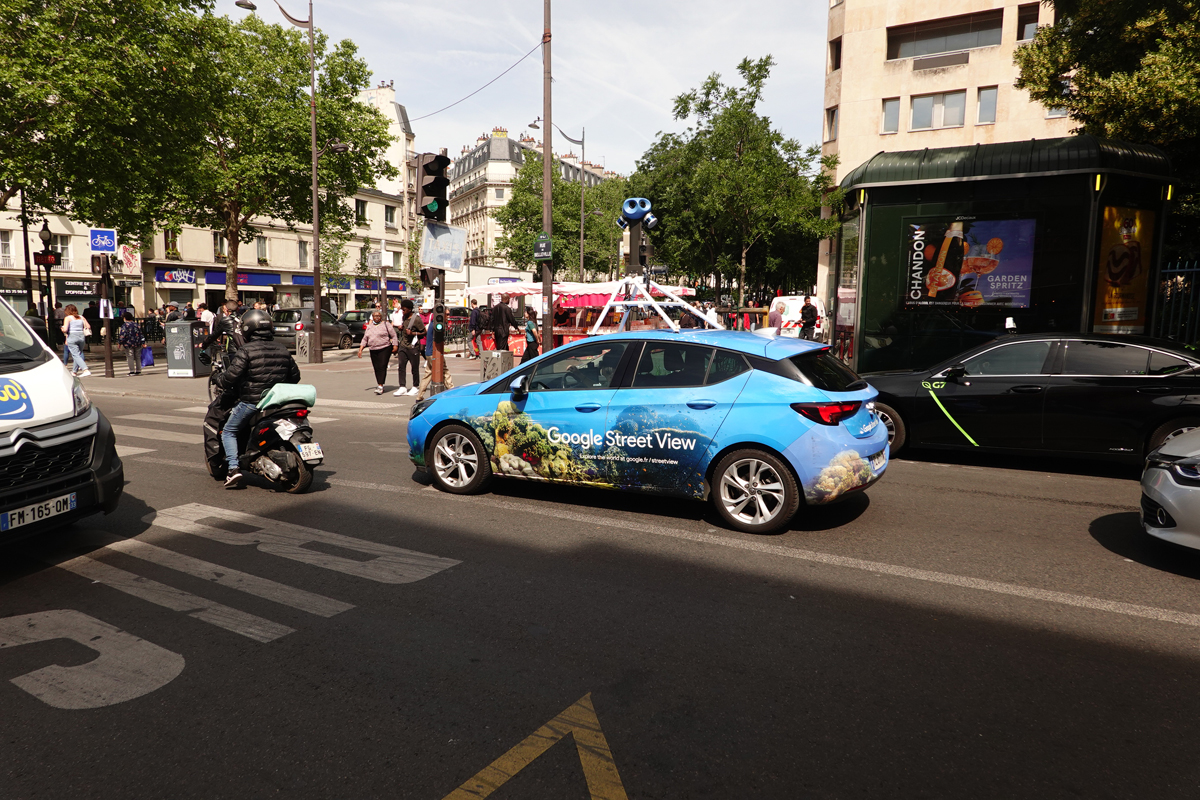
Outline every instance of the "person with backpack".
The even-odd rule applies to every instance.
[[[128,376],[141,375],[141,352],[146,340],[141,327],[135,320],[131,311],[125,311],[122,316],[123,323],[117,334],[118,343],[125,351],[129,371]]]

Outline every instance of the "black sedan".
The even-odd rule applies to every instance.
[[[1017,452],[1039,452],[1057,455],[1113,458],[1136,463],[1167,439],[1200,425],[1200,353],[1171,341],[1135,336],[1072,334],[1032,334],[1000,337],[925,371],[862,375],[879,393],[875,408],[888,428],[893,455],[905,446]]]

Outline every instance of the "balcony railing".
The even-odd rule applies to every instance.
[[[13,260],[11,256],[0,256],[0,268],[7,269],[13,269]]]

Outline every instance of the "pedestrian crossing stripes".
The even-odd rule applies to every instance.
[[[203,444],[203,434],[187,431],[128,425],[115,422],[112,426],[114,432],[119,438],[152,439],[162,443]],[[207,413],[207,406],[192,406],[174,409],[175,414],[143,413],[130,414],[117,416],[113,420],[187,427],[194,431],[199,430],[202,424],[202,417],[194,416],[185,416],[185,414],[200,415]],[[148,448],[119,443],[117,447],[118,456],[125,458],[156,452],[156,448]],[[312,424],[318,424],[337,422],[337,418],[309,416],[308,421]]]

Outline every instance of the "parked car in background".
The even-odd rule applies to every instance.
[[[1141,520],[1143,528],[1149,535],[1191,548],[1200,549],[1200,428],[1172,436],[1147,456],[1142,477]]]
[[[273,320],[274,338],[286,344],[289,350],[295,350],[296,334],[301,331],[315,331],[313,308],[284,308],[273,312]],[[354,340],[347,325],[337,320],[329,311],[321,310],[320,315],[322,326],[322,342],[323,348],[351,349],[354,345]]]
[[[864,378],[880,392],[875,406],[889,432],[893,453],[906,446],[1010,452],[1039,452],[1045,454],[1113,459],[1140,464],[1145,455],[1170,439],[1200,425],[1200,353],[1171,341],[1137,336],[1074,334],[1030,334],[1000,337],[924,371],[864,374]]]
[[[352,338],[353,343],[358,344],[363,337],[366,326],[370,321],[375,309],[362,309],[343,312],[337,319],[338,322],[346,326]],[[384,314],[386,319],[388,314]]]

